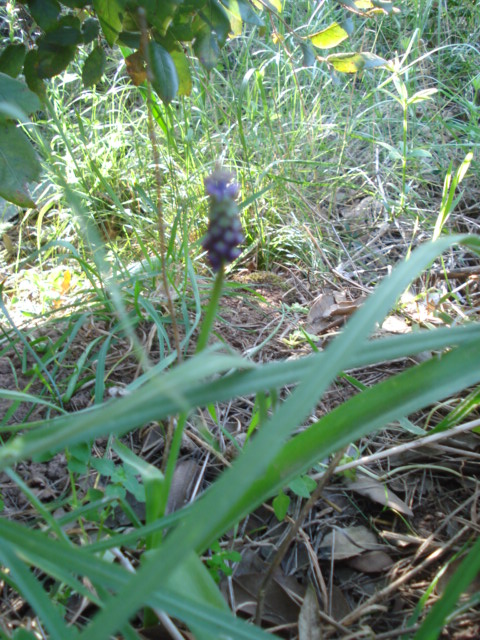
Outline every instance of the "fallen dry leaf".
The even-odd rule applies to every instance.
[[[393,561],[388,554],[380,550],[373,551],[369,551],[358,556],[352,558],[348,561],[348,565],[355,570],[365,573],[379,573],[386,570],[392,566]]]
[[[365,526],[361,525],[344,528],[345,529],[336,528],[325,535],[321,543],[319,551],[322,557],[332,557],[336,560],[345,560],[359,555],[368,550],[376,550],[381,546],[377,541],[375,534]]]
[[[300,612],[298,620],[298,626],[299,640],[322,640],[323,636],[321,626],[321,620],[319,614],[319,605],[315,591],[312,585],[309,583]]]
[[[408,505],[397,496],[382,483],[372,478],[359,474],[358,473],[356,481],[347,481],[347,487],[352,490],[361,495],[367,497],[373,501],[383,506],[387,506],[392,509],[407,516],[411,516],[414,514]]]
[[[309,333],[316,334],[320,334],[324,330],[331,327],[332,323],[336,324],[340,323],[357,310],[365,298],[361,297],[353,301],[346,299],[345,294],[334,292],[326,292],[319,295],[314,301],[308,314],[306,328]]]
[[[190,497],[201,470],[201,468],[194,459],[188,459],[180,460],[176,467],[174,472],[165,512],[167,514],[171,513],[183,507]]]

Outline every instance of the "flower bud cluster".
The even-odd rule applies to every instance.
[[[210,199],[209,224],[207,232],[202,244],[203,248],[207,251],[209,261],[214,271],[219,271],[222,266],[230,263],[240,256],[241,250],[239,246],[244,240],[244,236],[239,216],[239,210],[235,200],[239,192],[239,184],[235,182],[233,174],[220,168],[216,168],[214,172],[204,180],[205,190]]]

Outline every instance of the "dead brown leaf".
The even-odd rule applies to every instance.
[[[352,490],[361,495],[367,497],[373,501],[383,506],[387,506],[392,509],[407,516],[413,516],[413,512],[408,505],[382,483],[372,478],[358,474],[356,481],[347,481],[347,487]]]
[[[348,562],[349,566],[360,572],[367,573],[379,573],[384,571],[391,567],[393,563],[393,561],[388,554],[380,550],[376,550],[367,552],[352,558]]]
[[[374,550],[380,547],[375,534],[365,526],[361,525],[341,529],[337,527],[325,535],[321,543],[319,551],[323,557],[332,557],[336,560],[345,560],[359,555],[368,550]]]
[[[298,624],[299,640],[322,640],[323,636],[321,626],[321,620],[319,614],[319,605],[315,591],[312,585],[309,583],[300,612],[298,620]]]
[[[319,334],[323,331],[331,326],[332,322],[337,324],[345,319],[357,310],[360,305],[364,300],[363,297],[353,300],[347,300],[345,293],[333,292],[324,292],[317,297],[314,301],[307,317],[307,332],[314,334]]]

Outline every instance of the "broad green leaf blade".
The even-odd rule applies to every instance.
[[[19,75],[22,69],[26,54],[26,48],[24,44],[20,43],[12,44],[5,47],[0,56],[0,72],[9,76],[15,78]]]
[[[231,29],[228,14],[225,8],[216,0],[208,0],[207,4],[202,11],[202,18],[214,34],[220,46],[224,45]]]
[[[36,207],[29,194],[27,184],[31,181],[36,181],[40,175],[41,167],[32,146],[23,133],[14,124],[0,124],[0,196],[6,200],[23,207]]]
[[[300,360],[269,364],[236,373],[211,381],[202,378],[202,367],[209,365],[206,375],[213,370],[218,373],[234,368],[242,369],[251,364],[239,358],[215,369],[218,357],[204,353],[201,364],[194,360],[195,370],[182,367],[167,374],[162,374],[163,368],[158,368],[162,383],[155,376],[155,368],[149,372],[147,381],[140,387],[135,386],[130,396],[108,402],[99,407],[90,408],[69,416],[29,424],[31,433],[20,436],[0,449],[0,469],[32,456],[59,450],[71,445],[108,434],[121,435],[129,430],[189,409],[217,401],[226,401],[232,398],[295,383],[311,375],[312,369],[321,370],[329,360],[323,352]],[[379,362],[413,355],[428,350],[439,350],[456,345],[470,343],[480,336],[480,323],[463,327],[443,328],[376,340],[361,347],[357,353],[351,353],[345,368],[352,368],[366,366]],[[183,380],[182,396],[173,396],[162,386],[170,381],[175,385],[175,380]]]
[[[9,76],[4,73],[0,73],[0,102],[14,106],[25,114],[30,114],[42,107],[36,94],[31,91],[24,83]]]
[[[326,28],[309,36],[308,37],[313,45],[319,48],[326,49],[333,48],[348,38],[348,33],[342,26],[335,22]]]
[[[49,632],[52,640],[73,640],[78,636],[64,622],[58,611],[54,606],[45,592],[42,585],[33,575],[20,558],[22,554],[20,549],[15,542],[11,545],[3,541],[0,547],[0,559],[3,565],[9,567],[11,573],[21,594],[37,614]]]
[[[177,72],[178,80],[178,96],[189,96],[191,93],[193,85],[192,78],[190,71],[190,67],[187,56],[181,51],[174,50],[170,53]]]
[[[82,80],[85,87],[92,86],[99,82],[103,75],[106,65],[106,55],[102,46],[97,46],[89,54],[84,63],[82,71]]]
[[[220,0],[221,2],[232,15],[238,20],[258,26],[263,26],[263,22],[259,15],[253,10],[251,4],[246,0]]]
[[[158,43],[152,40],[149,44],[149,70],[151,74],[151,80],[153,88],[160,98],[167,104],[173,100],[177,94],[179,86],[179,82],[176,68],[173,60],[169,52]]]
[[[458,599],[462,595],[477,576],[480,571],[480,538],[478,538],[448,583],[443,594],[439,600],[434,604],[414,638],[414,640],[437,640],[444,628],[445,622],[447,618],[452,612]]]
[[[56,0],[29,0],[28,4],[30,12],[36,23],[40,26],[42,30],[47,31],[50,29],[55,27],[60,11],[60,3]]]
[[[141,5],[147,10],[147,19],[150,24],[157,29],[161,36],[165,35],[170,26],[174,26],[174,18],[183,0],[142,0]],[[204,4],[203,1],[200,6]]]
[[[67,14],[59,19],[54,28],[50,29],[43,37],[42,42],[48,43],[50,45],[57,45],[63,47],[67,47],[76,45],[82,42],[83,38],[81,32],[81,24],[78,18],[71,14]]]
[[[107,42],[111,46],[115,43],[122,28],[124,12],[126,4],[126,0],[93,0],[93,6],[95,10]]]
[[[169,535],[160,549],[151,555],[149,565],[143,567],[118,594],[107,608],[98,613],[84,638],[91,640],[102,640],[105,633],[113,633],[141,607],[147,594],[158,585],[158,577],[160,570],[164,581],[181,560],[188,548],[200,552],[262,500],[258,492],[249,493],[256,483],[258,488],[266,472],[272,473],[272,466],[281,455],[287,438],[311,413],[320,398],[350,357],[373,330],[376,323],[381,322],[392,305],[414,276],[427,267],[430,262],[455,241],[463,240],[478,249],[480,242],[472,237],[457,236],[424,245],[412,253],[409,260],[400,264],[350,320],[342,334],[325,349],[326,363],[322,369],[312,368],[308,375],[258,432],[232,467],[226,470],[215,483],[192,508],[173,534]],[[480,370],[477,365],[474,374],[467,368],[474,381],[480,376]],[[274,470],[284,478],[282,467],[276,465]],[[273,488],[269,485],[263,487],[263,494]],[[478,360],[479,340],[474,354]],[[343,432],[338,438],[339,443],[346,436]],[[447,374],[451,379],[451,370],[448,366]],[[457,379],[451,389],[458,388]],[[474,350],[467,347],[470,356]]]
[[[107,402],[99,409],[88,409],[83,412],[81,421],[80,414],[66,416],[61,426],[57,419],[40,422],[38,428],[8,444],[0,449],[0,468],[11,465],[15,459],[50,451],[97,437],[103,433],[121,434],[131,428],[147,423],[145,409],[158,420],[160,415],[169,415],[174,412],[188,411],[191,406],[185,395],[190,387],[198,384],[201,379],[205,385],[209,377],[234,369],[242,369],[255,368],[254,364],[238,356],[222,355],[204,352],[200,355],[192,358],[167,374],[148,381],[146,385],[120,400]],[[164,413],[166,407],[168,412]]]
[[[224,612],[230,611],[226,602],[212,577],[205,566],[196,554],[191,550],[186,556],[183,561],[171,575],[167,585],[182,598],[185,595],[202,606],[208,607],[210,606]],[[204,633],[201,627],[196,628],[193,625],[192,630],[196,640],[211,640],[211,636]]]
[[[193,46],[195,54],[203,66],[208,70],[212,70],[217,65],[220,53],[219,45],[215,35],[205,23],[196,31],[194,44]]]
[[[88,552],[87,548],[78,548],[53,539],[44,533],[5,519],[0,519],[0,538],[12,546],[18,547],[27,562],[42,569],[46,570],[54,563],[68,568],[72,573],[88,577],[94,585],[114,592],[126,585],[131,578],[131,574],[125,569]],[[160,587],[152,591],[145,602],[147,606],[159,608],[186,622],[189,626],[201,629],[204,634],[210,634],[210,638],[216,638],[220,636],[230,637],[240,640],[268,640],[276,637],[254,626],[234,617],[230,611],[224,610],[219,600],[216,607],[204,599],[201,604],[185,594],[185,590],[179,585],[181,597],[178,592]],[[67,572],[62,572],[65,582],[75,588],[78,582],[69,576]],[[206,584],[203,578],[197,577],[195,590]],[[207,597],[215,601],[218,596],[211,594]]]
[[[98,21],[94,18],[87,18],[82,24],[82,36],[84,44],[88,44],[97,38],[100,31],[100,25]]]
[[[37,95],[42,101],[46,101],[46,90],[43,81],[39,78],[37,70],[38,62],[38,51],[35,49],[31,49],[27,54],[25,59],[23,73],[24,71],[25,80],[29,89]]]
[[[368,53],[340,53],[327,56],[326,61],[333,66],[336,71],[343,73],[356,73],[368,69],[383,66],[387,64],[386,60],[374,54]]]
[[[75,46],[65,46],[54,44],[50,44],[42,40],[36,52],[36,64],[35,68],[38,78],[43,79],[51,78],[59,74],[66,69],[68,65],[74,58],[77,50]]]

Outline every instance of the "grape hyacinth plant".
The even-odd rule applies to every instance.
[[[222,168],[218,165],[211,175],[207,176],[204,181],[205,191],[210,200],[209,223],[208,229],[202,245],[207,252],[209,261],[214,271],[218,272],[225,264],[229,264],[239,257],[241,250],[238,245],[242,243],[244,239],[241,223],[239,217],[239,208],[235,201],[239,191],[239,185],[235,180],[234,174]]]
[[[236,181],[234,174],[217,165],[214,171],[204,179],[205,191],[209,198],[209,225],[202,246],[207,252],[208,259],[216,276],[210,299],[197,344],[197,353],[203,350],[207,344],[209,335],[213,325],[222,290],[225,266],[238,258],[241,253],[240,244],[245,240],[239,215],[239,208],[235,200],[238,195],[240,187]]]

